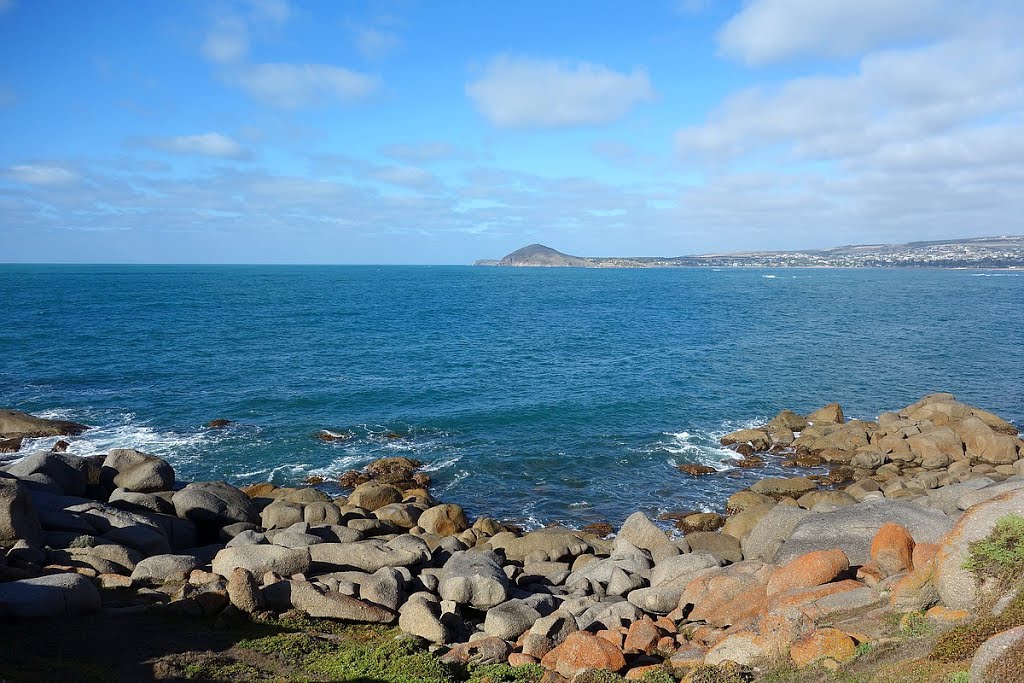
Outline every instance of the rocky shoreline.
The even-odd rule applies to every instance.
[[[676,533],[667,533],[639,511],[618,529],[553,527],[527,532],[484,516],[470,521],[460,505],[435,500],[416,461],[387,457],[342,478],[353,489],[347,497],[333,498],[315,487],[281,488],[266,483],[240,489],[223,482],[177,482],[173,468],[160,458],[127,448],[85,458],[56,450],[32,453],[0,469],[0,614],[10,618],[59,618],[103,611],[153,610],[212,619],[222,627],[292,611],[348,622],[391,624],[428,644],[445,663],[542,666],[544,682],[583,681],[591,670],[616,671],[628,680],[699,680],[711,667],[743,677],[772,662],[839,671],[864,647],[885,641],[892,620],[916,614],[941,630],[1005,607],[1016,595],[965,568],[973,543],[989,536],[1000,519],[1024,513],[1024,446],[1013,424],[941,393],[871,421],[846,420],[838,403],[804,416],[785,410],[762,427],[728,434],[721,440],[754,468],[776,455],[802,467],[829,466],[829,474],[764,479],[724,500],[721,512],[680,515]],[[17,452],[24,437],[80,434],[87,427],[0,410],[0,445]],[[1019,628],[978,649],[970,680],[993,680],[1003,652],[1024,649],[1024,631]],[[715,476],[683,466],[692,476]]]

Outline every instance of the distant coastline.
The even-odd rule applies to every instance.
[[[478,266],[513,267],[643,268],[678,267],[747,268],[928,268],[1014,270],[1024,269],[1024,235],[874,245],[848,245],[825,249],[790,251],[753,251],[669,257],[583,257],[566,254],[541,244],[530,244],[499,259],[484,259],[474,262]]]

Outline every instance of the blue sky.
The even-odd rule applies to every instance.
[[[1024,232],[1024,4],[1011,0],[670,0],[659,2],[488,2],[239,0],[232,2],[0,0],[0,262],[467,263],[538,242],[579,255],[677,255],[746,249],[785,249]]]

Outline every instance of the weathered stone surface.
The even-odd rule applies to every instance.
[[[520,536],[507,532],[501,532],[491,537],[488,542],[494,549],[503,549],[508,559],[518,562],[524,562],[528,557],[535,558],[538,553],[543,553],[549,561],[559,561],[578,556],[590,550],[590,546],[578,533],[571,530],[557,527],[551,527],[530,532]]]
[[[113,449],[103,461],[101,472],[101,481],[110,485],[130,491],[144,493],[170,490],[175,484],[175,474],[173,468],[161,458],[132,449]]]
[[[651,573],[651,586],[656,588],[666,586],[677,586],[682,590],[695,573],[701,570],[719,566],[720,562],[712,555],[704,553],[689,553],[668,558],[656,564]]]
[[[75,616],[99,611],[101,607],[101,599],[98,591],[90,580],[78,574],[64,573],[0,583],[0,613],[17,617],[46,617]]]
[[[0,438],[8,438],[19,437],[30,438],[55,436],[78,435],[90,428],[86,425],[69,421],[40,418],[20,411],[3,408],[0,412]]]
[[[401,536],[389,541],[373,539],[351,543],[326,543],[310,546],[308,550],[312,561],[315,566],[334,570],[339,569],[355,569],[371,573],[385,567],[411,567],[421,563],[430,557],[426,544],[421,540],[411,536]]]
[[[1017,439],[1011,435],[997,432],[979,418],[972,415],[956,424],[956,430],[964,443],[967,457],[974,461],[980,461],[995,465],[1012,463],[1018,459],[1017,446]]]
[[[731,495],[727,500],[726,507],[727,514],[734,515],[744,511],[750,509],[764,505],[773,505],[777,502],[770,497],[759,494],[749,490],[743,490]]]
[[[451,628],[442,621],[440,606],[436,599],[432,600],[422,599],[414,595],[400,609],[398,626],[402,631],[422,638],[430,642],[438,644],[447,644],[453,641],[454,636]]]
[[[228,578],[236,567],[242,567],[259,576],[271,571],[286,577],[307,571],[310,566],[310,549],[293,549],[270,545],[248,545],[222,549],[214,558],[212,564],[213,572]],[[323,546],[312,546],[312,548],[318,548]]]
[[[836,403],[831,403],[814,411],[806,416],[806,421],[813,425],[828,424],[841,424],[845,422],[845,418],[840,404]]]
[[[179,517],[201,524],[215,524],[221,526],[238,522],[246,522],[255,523],[259,521],[259,515],[251,498],[236,488],[224,482],[195,482],[174,493],[172,502]]]
[[[41,481],[49,481],[56,485],[60,493],[71,496],[79,496],[84,493],[88,478],[88,462],[84,459],[76,456],[50,451],[40,451],[28,455],[13,463],[5,466],[1,469],[16,477],[27,480],[36,480],[38,475],[42,475]]]
[[[650,618],[645,617],[632,623],[625,638],[623,649],[626,653],[635,654],[639,653],[650,654],[654,652],[662,633]]]
[[[724,446],[747,443],[751,445],[756,451],[765,451],[771,446],[771,439],[769,435],[765,430],[757,429],[744,429],[727,434],[720,439],[720,443]]]
[[[912,453],[925,464],[926,469],[936,469],[948,466],[952,461],[964,459],[963,445],[960,438],[954,430],[948,427],[936,427],[927,431],[909,436],[906,441]]]
[[[1021,660],[1017,658],[1016,665],[1000,667],[996,662],[1011,649],[1019,650],[1024,642],[1024,626],[1019,626],[994,635],[984,642],[977,651],[971,663],[969,674],[969,680],[973,683],[1009,683],[1020,680],[1021,668]]]
[[[677,522],[676,527],[685,534],[697,532],[712,532],[718,530],[724,525],[726,521],[724,517],[716,513],[696,513],[687,516]]]
[[[0,478],[0,547],[8,546],[19,539],[24,539],[34,545],[40,542],[42,531],[40,521],[30,496],[24,485],[17,480],[13,479]]]
[[[328,618],[367,623],[391,623],[396,618],[394,613],[380,606],[334,591],[323,590],[311,583],[303,581],[290,581],[290,598],[292,606],[313,617]]]
[[[200,564],[195,556],[189,555],[170,555],[166,554],[151,557],[141,560],[135,567],[131,575],[132,581],[143,582],[163,583],[173,581],[185,581],[193,570],[199,568]]]
[[[727,534],[712,532],[693,532],[685,536],[685,540],[690,547],[692,553],[699,554],[708,554],[715,558],[719,563],[733,563],[743,561],[743,554],[739,540]]]
[[[848,557],[840,550],[828,550],[826,551],[814,551],[795,558],[775,571],[767,585],[768,598],[778,593],[799,589],[810,588],[829,583],[850,567]]]
[[[386,505],[401,502],[403,498],[402,491],[393,485],[370,481],[356,487],[349,496],[348,503],[359,507],[371,512]]]
[[[870,552],[871,559],[876,563],[886,576],[892,575],[907,571],[913,568],[913,553],[915,542],[909,531],[901,525],[892,522],[888,522],[882,525],[872,541]]]
[[[812,481],[804,477],[787,478],[769,477],[760,480],[751,486],[751,491],[762,494],[774,499],[789,498],[798,498],[809,492],[816,490],[818,486]]]
[[[722,528],[721,533],[730,535],[742,541],[745,538],[749,535],[758,522],[768,514],[777,504],[773,501],[771,502],[758,505],[743,510],[729,517],[726,523]]]
[[[443,537],[458,534],[469,528],[469,523],[461,506],[453,504],[443,504],[429,508],[420,515],[418,525],[427,532]]]
[[[811,513],[797,507],[778,505],[772,508],[763,516],[757,522],[741,541],[743,558],[747,560],[760,560],[771,562],[782,545],[789,537],[796,525]]]
[[[957,522],[951,531],[940,540],[938,551],[934,559],[936,569],[935,584],[943,604],[948,608],[973,610],[977,607],[981,599],[973,574],[963,567],[969,554],[970,543],[988,536],[999,519],[1009,514],[1024,514],[1024,490],[1011,491],[969,508]]]
[[[652,551],[671,542],[663,531],[656,526],[644,513],[638,511],[630,515],[623,524],[616,538],[625,540],[637,547],[645,550]]]
[[[131,491],[121,488],[117,488],[111,494],[108,500],[109,504],[123,509],[174,515],[175,511],[170,494],[158,495]]]
[[[275,500],[260,512],[261,526],[267,530],[282,528],[286,528],[303,521],[303,504],[280,500]]]
[[[423,511],[421,507],[415,504],[405,503],[393,503],[377,509],[373,513],[376,518],[382,521],[403,529],[410,529],[416,526]]]
[[[583,671],[590,669],[602,669],[617,672],[625,667],[625,659],[620,649],[608,641],[586,632],[577,632],[568,636],[564,642],[542,658],[542,666],[555,671],[560,675],[570,678]]]
[[[808,426],[807,420],[791,410],[785,409],[769,421],[768,426],[774,428],[781,428],[786,429],[792,432],[800,432]]]
[[[938,541],[952,526],[952,521],[942,512],[904,501],[881,499],[869,499],[855,505],[824,513],[814,513],[798,522],[789,539],[784,542],[775,558],[775,562],[786,562],[806,552],[838,548],[844,551],[853,565],[862,565],[870,561],[870,545],[877,531],[887,522],[894,522],[905,526],[917,542],[931,543]]]
[[[454,646],[440,658],[442,662],[466,665],[487,665],[504,663],[507,659],[512,650],[508,643],[496,637],[485,637],[472,640],[466,643],[461,643]]]
[[[484,610],[492,608],[506,601],[509,596],[509,580],[492,553],[461,551],[453,554],[445,564],[439,580],[439,593],[442,599]]]
[[[667,614],[676,608],[685,587],[684,577],[680,577],[680,583],[654,587],[641,588],[630,592],[627,596],[628,602],[644,612],[661,615]]]
[[[537,610],[521,599],[513,599],[491,608],[487,612],[483,627],[484,633],[504,640],[514,640],[528,630],[541,615]]]
[[[265,604],[257,582],[252,572],[242,567],[238,567],[233,570],[228,578],[227,591],[230,604],[243,612],[250,614],[263,610]]]

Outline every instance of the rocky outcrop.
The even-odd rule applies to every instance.
[[[0,438],[29,438],[59,436],[71,436],[78,435],[90,428],[86,425],[70,421],[48,419],[33,416],[27,413],[10,409],[0,409]]]

